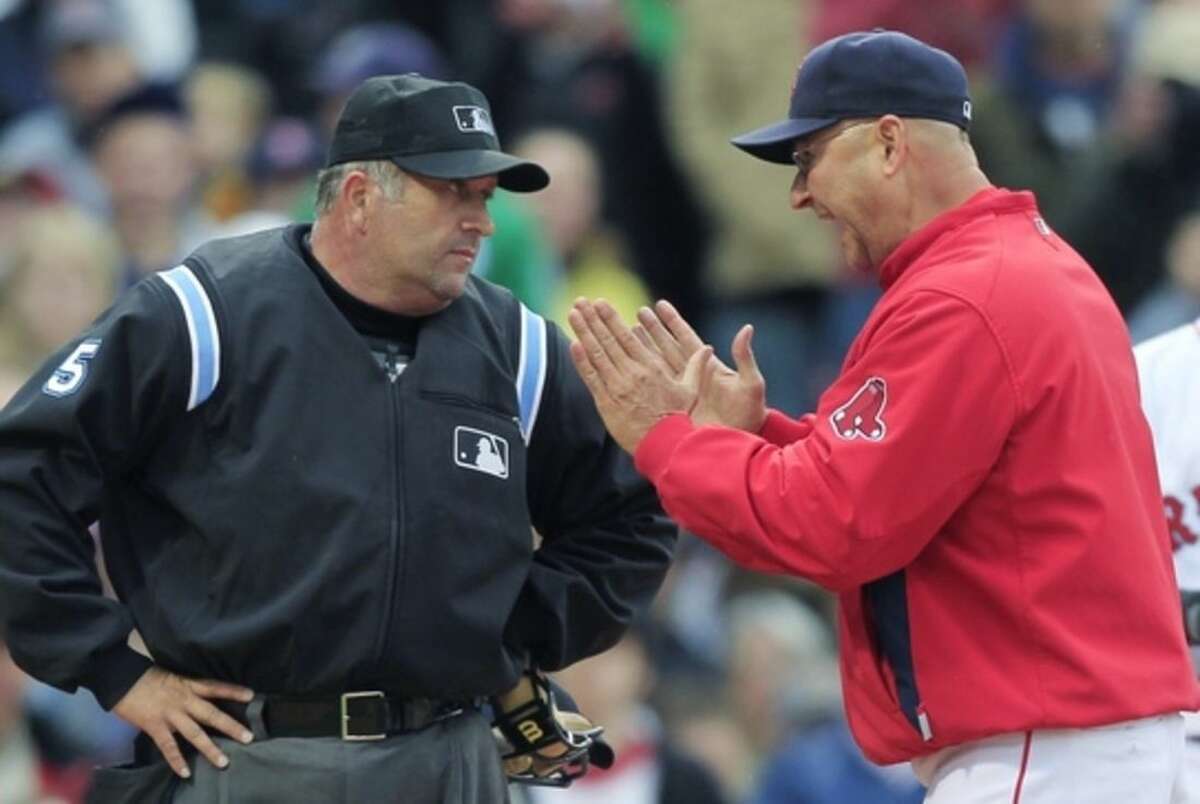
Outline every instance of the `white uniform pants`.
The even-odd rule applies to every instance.
[[[915,774],[928,789],[924,804],[1185,804],[1194,801],[1187,793],[1184,772],[1184,717],[1180,714],[1168,714],[1093,728],[1041,730],[998,736],[944,749],[912,762]]]
[[[1186,742],[1184,761],[1189,797],[1185,799],[1191,804],[1200,804],[1200,713],[1194,712],[1184,712]]]

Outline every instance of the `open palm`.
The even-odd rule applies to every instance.
[[[697,401],[691,412],[691,418],[697,425],[717,424],[757,433],[761,428],[766,415],[765,398],[765,381],[756,363],[751,346],[753,327],[748,324],[740,329],[732,343],[731,350],[736,368],[732,369],[715,356],[710,357],[704,367]],[[705,346],[695,331],[669,302],[659,300],[653,310],[643,307],[638,314],[639,327],[635,332],[647,346],[652,346],[662,355],[664,362],[680,377],[693,354]]]

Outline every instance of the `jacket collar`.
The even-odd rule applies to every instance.
[[[939,215],[902,241],[884,261],[880,267],[879,280],[883,289],[887,290],[942,236],[972,221],[986,216],[1022,212],[1037,214],[1036,202],[1032,193],[1027,191],[1012,191],[995,187],[989,187],[978,192],[961,205]]]

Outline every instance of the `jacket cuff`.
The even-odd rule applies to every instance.
[[[91,691],[105,710],[111,710],[146,671],[154,665],[151,660],[122,643],[94,657],[90,671],[82,681],[83,685]]]
[[[664,417],[651,428],[639,443],[634,456],[635,465],[639,472],[655,484],[665,472],[669,461],[679,441],[694,430],[694,425],[685,413],[675,413]]]
[[[795,422],[784,414],[774,409],[769,409],[758,434],[765,440],[773,444],[779,444],[789,440],[789,436],[796,426]]]

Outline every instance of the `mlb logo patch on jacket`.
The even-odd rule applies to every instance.
[[[456,465],[503,479],[507,479],[509,472],[509,442],[503,437],[467,426],[456,426],[454,433],[454,458]]]

